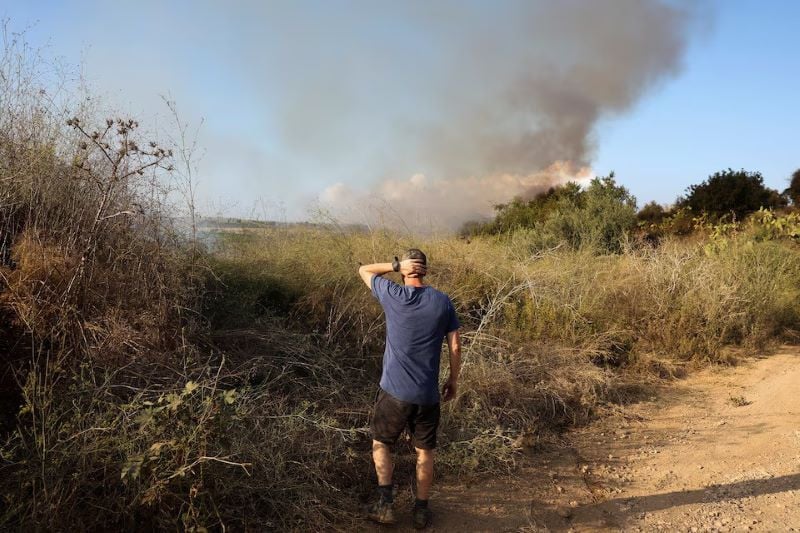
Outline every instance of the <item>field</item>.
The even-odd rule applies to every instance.
[[[357,264],[385,260],[413,244],[427,251],[431,264],[430,283],[451,294],[464,327],[465,350],[461,395],[445,409],[438,473],[444,481],[510,474],[528,451],[553,449],[565,429],[586,423],[648,393],[652,386],[709,364],[729,364],[777,342],[794,338],[800,319],[800,252],[792,242],[756,238],[750,229],[728,236],[665,241],[659,246],[631,245],[619,255],[562,249],[531,253],[524,233],[508,238],[416,238],[384,231],[340,230],[333,226],[253,228],[215,233],[206,251],[177,246],[165,262],[182,281],[181,302],[197,301],[196,312],[156,325],[150,306],[109,298],[91,308],[109,319],[82,327],[93,338],[74,352],[46,337],[18,353],[15,363],[20,389],[18,414],[7,426],[2,487],[6,506],[2,522],[8,526],[34,522],[48,528],[108,525],[197,529],[224,526],[236,529],[348,527],[371,488],[368,427],[369,408],[379,375],[384,330],[380,309],[356,275]],[[22,290],[35,284],[61,288],[62,249],[22,237],[13,251],[15,268],[5,273],[4,312],[19,312],[31,297]],[[47,315],[27,309],[29,322]],[[112,280],[118,271],[96,269]],[[131,318],[110,320],[128,311]],[[20,314],[10,324],[22,327]],[[399,472],[401,485],[409,474]]]
[[[52,97],[36,85],[49,71],[12,41],[0,62],[0,479],[0,530],[350,530],[363,524],[357,510],[373,488],[368,420],[380,372],[385,327],[380,308],[356,274],[359,264],[388,260],[412,246],[425,250],[430,262],[429,283],[451,295],[463,327],[464,361],[459,397],[445,406],[436,474],[446,487],[503,481],[525,466],[529,454],[562,450],[568,430],[600,422],[667,383],[702,369],[730,366],[781,343],[796,341],[800,330],[800,217],[787,208],[758,211],[737,222],[681,215],[681,230],[647,233],[635,225],[636,201],[610,177],[554,192],[536,207],[534,227],[504,226],[469,236],[426,236],[326,222],[301,224],[229,221],[208,233],[194,205],[195,180],[190,145],[143,130],[136,120],[108,113],[79,93]],[[516,200],[507,208],[505,221],[527,220],[531,206]],[[410,484],[408,469],[399,468],[397,482]],[[413,451],[405,441],[399,451],[403,462]]]

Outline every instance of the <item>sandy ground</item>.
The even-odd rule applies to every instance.
[[[432,531],[681,531],[690,532],[761,531],[800,531],[800,348],[785,348],[770,356],[748,361],[734,368],[704,370],[663,390],[648,400],[625,407],[618,414],[572,434],[569,447],[531,456],[512,479],[475,481],[471,486],[448,484],[437,487],[430,504],[435,514]],[[409,511],[399,506],[397,531],[411,530]]]

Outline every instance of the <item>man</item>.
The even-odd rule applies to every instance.
[[[417,492],[413,509],[413,522],[417,529],[425,528],[432,520],[428,502],[433,476],[434,452],[440,413],[440,398],[438,383],[442,341],[446,336],[450,358],[450,374],[442,390],[441,401],[448,401],[456,396],[460,362],[459,324],[452,302],[446,294],[424,284],[424,277],[427,272],[427,257],[419,249],[409,249],[400,261],[367,265],[359,267],[359,274],[383,307],[386,317],[386,343],[380,387],[376,399],[371,426],[373,441],[373,458],[378,479],[378,500],[367,509],[369,518],[380,523],[394,524],[392,479],[393,467],[391,448],[405,428],[409,429],[417,455],[416,473]],[[403,284],[398,284],[382,277],[390,272],[400,272]]]

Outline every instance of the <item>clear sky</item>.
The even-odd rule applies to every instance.
[[[197,124],[203,118],[200,191],[204,203],[242,216],[258,205],[276,206],[266,216],[301,219],[315,198],[361,198],[379,195],[398,206],[427,190],[433,207],[452,201],[455,212],[522,193],[537,180],[554,180],[549,164],[557,160],[574,162],[573,174],[616,172],[618,180],[633,192],[641,205],[652,199],[665,204],[714,172],[728,167],[762,171],[767,185],[783,190],[792,171],[800,167],[800,2],[789,0],[695,2],[615,0],[548,2],[373,2],[147,1],[127,2],[0,0],[0,17],[8,17],[11,30],[25,30],[27,41],[83,71],[92,89],[116,107],[146,122],[167,122],[160,94],[175,98],[184,120]],[[471,192],[453,196],[453,189]]]
[[[628,113],[598,125],[598,155],[593,166],[599,174],[613,169],[643,204],[647,201],[671,202],[691,184],[699,182],[715,171],[730,167],[761,171],[768,185],[781,191],[787,187],[790,174],[800,167],[800,42],[797,31],[800,20],[800,2],[792,0],[729,0],[715,5],[713,21],[707,35],[693,41],[685,58],[685,67],[679,75],[648,95]]]

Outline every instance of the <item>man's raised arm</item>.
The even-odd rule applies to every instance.
[[[395,271],[393,267],[393,263],[376,263],[359,266],[358,273],[366,285],[371,288],[372,277],[376,275],[383,275]],[[421,261],[413,259],[409,259],[399,262],[399,271],[403,276],[425,275],[426,271],[426,267]]]
[[[367,286],[371,288],[371,280],[374,275],[383,275],[394,271],[392,263],[375,263],[373,264],[363,265],[359,267],[358,272],[361,278]]]
[[[447,342],[449,350],[450,370],[450,374],[443,387],[442,401],[446,402],[455,397],[457,393],[458,384],[458,380],[461,364],[461,344],[459,331],[457,329],[447,333]]]

